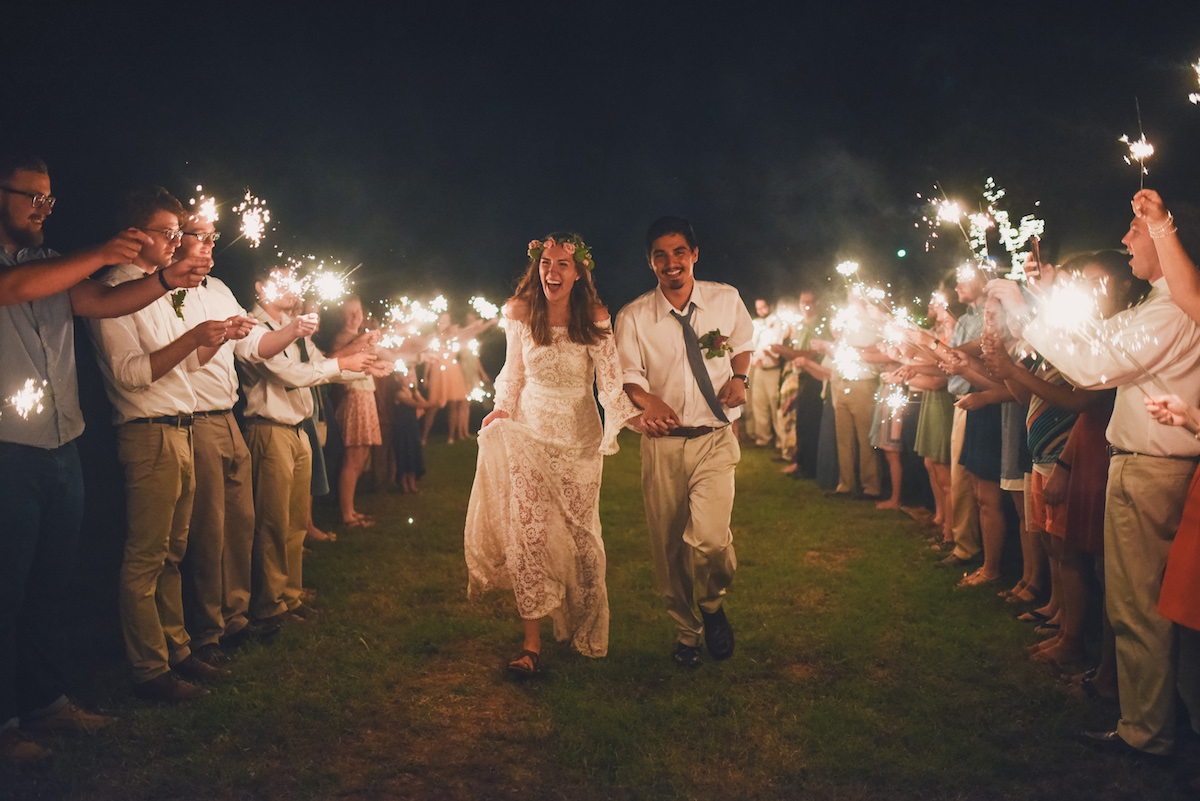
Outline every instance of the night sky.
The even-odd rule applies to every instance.
[[[734,282],[746,296],[795,294],[803,284],[823,284],[840,258],[860,260],[867,275],[902,277],[924,292],[930,276],[966,254],[949,230],[932,256],[925,255],[920,201],[939,181],[951,195],[975,203],[988,176],[1007,189],[1010,212],[1043,216],[1064,251],[1119,245],[1139,178],[1117,137],[1138,134],[1137,97],[1147,137],[1158,147],[1146,181],[1172,200],[1200,200],[1200,110],[1186,96],[1200,89],[1189,63],[1200,59],[1200,1],[1108,10],[1046,2],[1034,15],[1013,4],[670,4],[406,3],[424,10],[370,10],[353,3],[322,4],[320,14],[272,4],[94,4],[25,20],[4,13],[2,144],[38,152],[49,162],[58,205],[46,229],[49,244],[67,251],[107,237],[113,196],[137,182],[161,183],[186,201],[197,183],[222,200],[237,201],[246,186],[268,203],[278,229],[267,241],[288,252],[366,263],[355,276],[365,300],[442,291],[461,300],[478,291],[502,299],[523,267],[525,242],[559,228],[580,231],[596,252],[598,289],[613,310],[653,285],[640,245],[647,223],[665,212],[691,217],[700,239],[699,277]],[[274,253],[233,244],[233,218],[226,214],[216,270],[240,291],[248,266]]]

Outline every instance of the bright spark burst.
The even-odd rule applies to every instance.
[[[44,410],[43,403],[46,383],[44,380],[39,386],[35,379],[31,378],[26,380],[24,387],[9,399],[12,406],[20,417],[27,420],[31,412],[40,413]]]
[[[856,274],[860,266],[857,262],[849,261],[843,261],[836,266],[836,271],[844,277],[848,278]]]
[[[1047,325],[1058,330],[1079,332],[1085,331],[1099,319],[1098,300],[1096,289],[1084,283],[1076,281],[1062,284],[1053,288],[1046,297],[1044,305],[1039,313],[1039,317],[1045,320]]]
[[[492,303],[480,296],[475,296],[470,299],[469,304],[483,320],[490,320],[494,319],[499,315],[500,309],[497,305]]]
[[[329,303],[340,300],[348,294],[349,289],[344,275],[324,270],[320,270],[308,277],[306,282],[308,287],[322,302]]]
[[[241,215],[240,232],[250,243],[253,248],[259,247],[267,232],[267,228],[271,219],[270,211],[262,200],[253,196],[247,189],[243,202],[233,209],[234,214]]]
[[[219,215],[215,199],[205,196],[202,192],[203,188],[202,185],[196,185],[197,196],[190,199],[189,205],[192,209],[191,216],[199,222],[215,224],[219,220]]]
[[[263,287],[262,292],[263,299],[271,303],[279,301],[287,297],[298,297],[303,295],[306,289],[304,280],[297,277],[295,266],[280,268],[272,271],[271,278]]]
[[[908,405],[909,399],[907,391],[900,385],[896,385],[884,399],[884,403],[890,411],[891,416],[894,416]]]
[[[1125,162],[1132,165],[1133,161],[1137,161],[1143,175],[1147,175],[1148,171],[1145,166],[1145,160],[1154,155],[1154,146],[1146,140],[1144,132],[1138,140],[1132,140],[1126,135],[1121,136],[1118,141],[1126,144],[1129,149],[1129,155],[1124,158]]]
[[[869,377],[869,372],[857,349],[847,343],[839,343],[834,349],[832,361],[833,368],[846,380],[859,380]]]

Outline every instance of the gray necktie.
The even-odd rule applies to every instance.
[[[672,310],[671,315],[682,325],[683,333],[689,365],[698,386],[713,414],[722,422],[729,422],[718,400],[705,365],[705,360],[701,352],[698,338],[691,324],[691,320],[696,308],[694,303],[690,303],[686,316]]]

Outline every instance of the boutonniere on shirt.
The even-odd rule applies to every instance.
[[[180,289],[173,292],[170,296],[170,301],[177,318],[183,319],[182,309],[187,295],[187,289]]]
[[[705,350],[705,358],[710,359],[719,357],[732,352],[732,348],[728,344],[728,336],[723,336],[717,328],[699,337],[698,341],[701,348]]]

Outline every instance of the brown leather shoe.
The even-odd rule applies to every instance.
[[[0,731],[0,763],[15,765],[33,764],[45,760],[53,754],[51,750],[41,746],[34,742],[22,731],[14,726]]]
[[[187,658],[171,666],[172,671],[185,680],[193,682],[218,680],[233,675],[229,669],[204,662],[194,654],[190,654]]]
[[[88,712],[69,701],[55,712],[26,721],[22,720],[22,724],[28,732],[83,732],[92,733],[117,722],[117,718]]]
[[[184,680],[171,671],[148,681],[135,685],[133,691],[135,696],[144,700],[154,701],[166,703],[180,703],[200,699],[210,694],[208,690]]]

